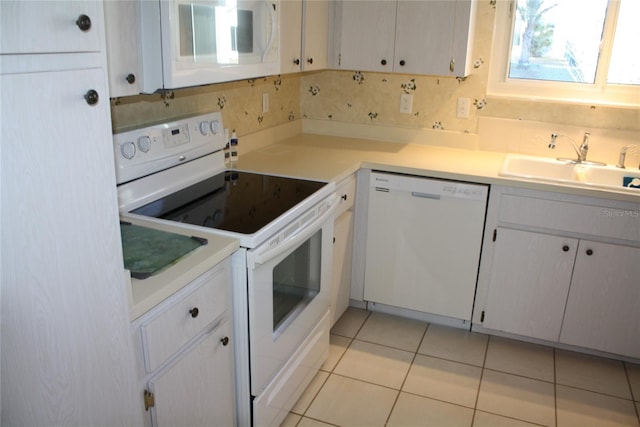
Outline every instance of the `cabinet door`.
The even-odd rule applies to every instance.
[[[339,65],[341,69],[369,71],[392,71],[393,61],[395,25],[396,19],[396,0],[388,0],[371,1],[363,0],[349,0],[341,2],[341,41]]]
[[[133,349],[129,332],[129,310],[123,273],[108,98],[105,74],[102,69],[0,75],[1,99],[1,178],[2,328],[2,385],[11,392],[2,393],[2,423],[9,425],[90,425],[98,422],[105,425],[131,425],[137,397],[133,362]],[[100,95],[97,104],[89,106],[83,97],[91,88]]]
[[[328,55],[328,39],[329,17],[329,2],[325,0],[304,0],[304,26],[302,35],[304,47],[304,61],[302,69],[308,71],[323,69],[327,67]]]
[[[141,57],[138,49],[139,43],[138,39],[140,17],[139,2],[132,0],[120,0],[116,1],[105,1],[104,8],[106,31],[110,97],[117,97],[133,95],[140,93],[139,81],[141,76],[139,71],[141,67],[139,61]]]
[[[100,32],[103,22],[102,3],[95,1],[31,1],[1,0],[0,5],[0,54],[37,53],[92,52],[97,52],[101,50]],[[84,14],[90,20],[90,28],[84,27],[89,21],[79,19]]]
[[[302,57],[302,7],[302,0],[287,0],[280,3],[280,46],[281,68],[282,73],[292,73],[301,71]]]
[[[230,327],[228,321],[226,321],[200,341],[165,371],[150,380],[149,387],[155,398],[155,405],[152,413],[153,425],[157,427],[174,426],[235,426],[235,414],[232,352],[233,344],[228,340],[225,345],[223,340],[230,337]]]
[[[483,324],[487,328],[552,341],[558,340],[577,247],[577,240],[573,239],[525,231],[500,228],[497,231],[491,271],[489,289]]]
[[[331,325],[333,326],[347,308],[349,304],[349,300],[351,279],[351,272],[353,241],[353,212],[347,211],[337,218],[334,224],[333,268],[332,273],[331,296]]]
[[[426,1],[399,0],[397,10],[397,20],[395,37],[394,71],[405,73],[420,74],[445,75],[450,74],[449,67],[452,56],[452,48],[453,28],[457,2],[448,0]]]
[[[560,342],[633,357],[640,359],[640,248],[635,248],[582,240],[580,243],[560,338]]]

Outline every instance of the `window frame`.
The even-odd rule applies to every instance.
[[[582,83],[512,79],[508,77],[510,49],[514,31],[515,0],[497,0],[496,5],[496,13],[487,90],[487,95],[500,98],[523,100],[540,100],[564,103],[576,103],[594,105],[606,105],[622,107],[640,107],[640,85],[627,85],[607,83],[607,76],[613,45],[613,41],[620,4],[620,0],[609,0],[605,20],[603,32],[603,39],[594,83]]]

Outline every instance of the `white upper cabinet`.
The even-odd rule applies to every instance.
[[[138,34],[140,14],[140,2],[132,0],[120,0],[118,1],[105,1],[104,6],[105,22],[106,30],[110,97],[116,97],[140,94],[140,58]]]
[[[301,71],[302,40],[301,36],[302,26],[302,0],[291,0],[280,3],[281,22],[281,29],[280,33],[281,41],[281,69],[282,73],[292,73]]]
[[[78,1],[24,1],[2,0],[0,4],[0,54],[27,54],[50,53],[89,52],[99,52],[101,48],[101,41],[100,32],[103,26],[102,3],[95,1],[82,2]]]
[[[471,55],[474,23],[475,19],[475,1],[469,0],[425,1],[393,0],[373,1],[345,0],[336,5],[335,24],[336,39],[333,44],[332,65],[345,69],[451,76],[463,76],[470,74],[472,61]]]
[[[339,33],[336,38],[337,67],[343,69],[365,70],[372,71],[393,71],[394,37],[396,22],[396,0],[372,1],[349,1],[340,1],[336,6],[336,29]]]
[[[280,2],[281,24],[281,73],[290,73],[323,69],[327,67],[328,53],[329,9],[329,0],[289,0]]]

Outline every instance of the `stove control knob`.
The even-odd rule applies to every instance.
[[[151,142],[150,137],[145,135],[138,138],[137,143],[138,148],[141,152],[145,153],[149,151],[151,147]]]
[[[219,130],[220,124],[218,120],[214,120],[210,122],[210,126],[211,132],[215,135],[217,135],[219,133],[220,129]]]
[[[127,159],[132,159],[134,156],[136,152],[136,147],[134,143],[135,142],[129,141],[124,143],[123,143],[120,148],[121,153],[124,158]]]
[[[207,135],[209,128],[209,124],[207,121],[203,121],[199,123],[199,130],[202,135],[205,136]]]

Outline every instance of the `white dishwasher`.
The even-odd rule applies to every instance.
[[[372,171],[370,178],[367,228],[364,300],[462,320],[471,319],[481,248],[488,191],[488,186]]]

